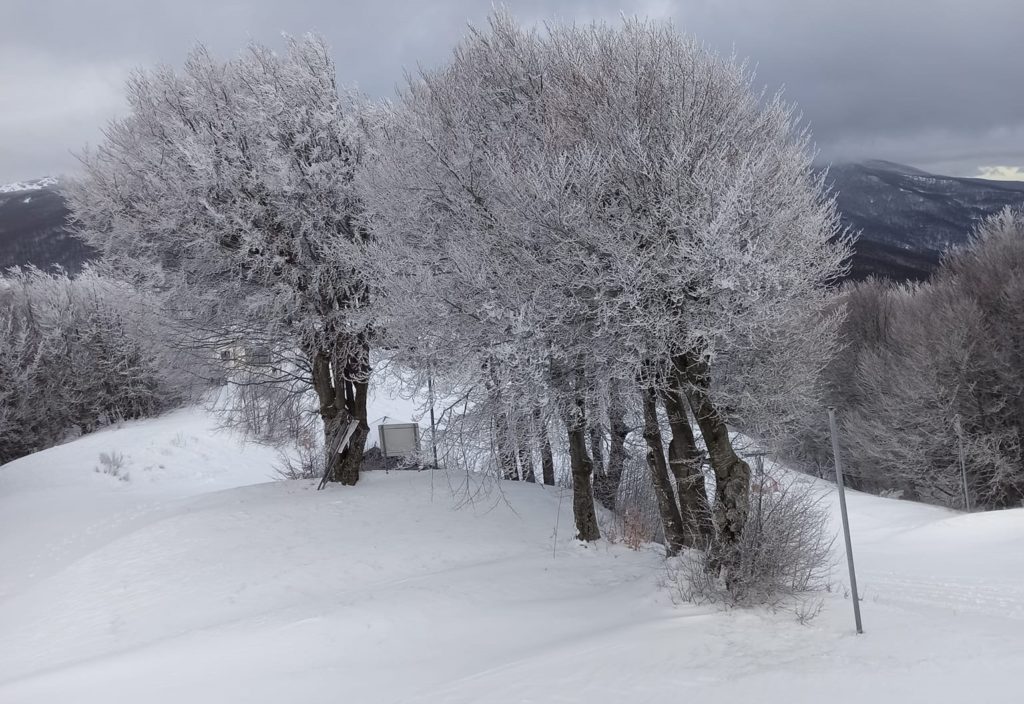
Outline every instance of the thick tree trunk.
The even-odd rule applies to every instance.
[[[668,464],[675,481],[685,533],[687,546],[703,548],[709,543],[713,532],[707,498],[705,481],[701,469],[702,461],[689,420],[682,381],[678,375],[672,375],[669,388],[664,390],[662,395],[672,435],[668,452]]]
[[[536,406],[533,411],[534,426],[540,449],[541,460],[542,478],[544,485],[555,486],[555,476],[553,454],[546,423],[545,423],[541,409]]]
[[[367,400],[370,369],[367,360],[368,351],[364,346],[357,354],[343,358],[337,354],[333,358],[325,352],[314,353],[312,361],[312,377],[314,389],[318,397],[325,436],[325,467],[329,480],[351,486],[358,482],[365,442],[369,433],[367,418]],[[357,423],[356,428],[344,449],[339,453],[338,444],[352,421]]]
[[[684,526],[666,460],[658,417],[655,391],[649,387],[642,387],[641,393],[644,421],[643,435],[648,448],[647,453],[647,460],[654,486],[659,512],[662,522],[668,555],[676,555],[686,544],[686,536]]]
[[[685,378],[688,383],[686,394],[707,448],[711,466],[715,474],[716,486],[713,519],[718,539],[727,544],[735,543],[739,539],[747,518],[749,503],[750,471],[749,465],[737,456],[732,446],[727,426],[711,399],[709,393],[710,373],[704,361],[689,359],[685,367]]]
[[[591,482],[592,470],[592,462],[587,453],[585,427],[569,422],[568,437],[573,486],[573,505],[574,517],[577,530],[577,539],[584,541],[593,541],[601,538],[597,521]]]
[[[566,417],[571,470],[573,483],[573,508],[578,540],[593,541],[600,538],[600,532],[596,517],[592,484],[593,464],[587,453],[587,428],[584,393],[585,383],[585,375],[582,369],[576,369],[574,382],[576,398]]]
[[[347,415],[337,406],[333,377],[331,371],[330,357],[323,353],[316,353],[313,357],[311,366],[313,386],[319,401],[319,412],[323,423],[325,456],[325,470],[330,481],[339,481],[341,457],[335,450],[335,442],[340,433]]]
[[[343,452],[341,453],[335,481],[339,482],[344,485],[355,485],[359,478],[365,445],[369,432],[367,415],[368,380],[352,382],[350,389],[352,402],[350,406],[350,420],[355,420],[357,424],[356,429]]]

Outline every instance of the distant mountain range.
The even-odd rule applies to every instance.
[[[65,201],[58,189],[57,179],[46,178],[0,186],[0,272],[10,267],[31,264],[50,271],[59,265],[72,274],[80,271],[84,263],[97,256],[96,252],[68,232],[66,225],[68,213]]]
[[[851,265],[850,278],[861,279],[873,274],[900,281],[925,279],[935,268],[945,250],[964,244],[979,221],[1007,206],[1024,208],[1024,183],[940,176],[886,161],[834,165],[828,169],[827,182],[835,192],[844,223],[860,233]],[[30,263],[47,270],[59,265],[74,274],[97,253],[70,235],[66,227],[67,209],[56,180],[49,178],[0,186],[0,270]]]
[[[836,193],[838,206],[844,223],[860,233],[851,265],[851,278],[862,279],[872,274],[898,280],[923,280],[935,269],[944,251],[965,244],[979,221],[1007,206],[1024,208],[1024,182],[1000,181],[935,175],[910,167],[883,161],[869,161],[861,163],[834,165],[828,171],[827,180]]]

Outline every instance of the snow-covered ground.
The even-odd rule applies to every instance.
[[[603,542],[586,547],[573,542],[569,500],[554,489],[533,485],[479,485],[462,477],[426,472],[367,473],[357,487],[316,491],[312,482],[271,482],[274,452],[216,431],[214,421],[200,410],[186,410],[86,437],[5,465],[0,475],[0,703],[45,703],[406,702],[730,702],[1007,702],[1020,700],[1024,667],[1024,510],[972,515],[852,493],[849,498],[867,633],[855,636],[843,569],[837,567],[835,588],[817,619],[803,626],[790,614],[674,605],[662,586],[663,562],[655,547],[637,551]],[[127,481],[98,471],[101,453],[121,453]]]

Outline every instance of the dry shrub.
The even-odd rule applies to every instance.
[[[623,542],[629,547],[637,551],[642,544],[654,541],[655,536],[646,523],[638,510],[631,508],[624,513],[622,518],[623,530],[622,534]]]
[[[275,464],[274,469],[279,480],[316,479],[321,478],[325,470],[325,451],[322,443],[317,441],[315,433],[311,432],[304,432],[297,438],[290,450],[278,450],[278,460]]]
[[[117,478],[124,482],[130,481],[130,474],[125,469],[127,462],[125,455],[119,452],[112,451],[110,452],[101,452],[99,456],[100,465],[94,468],[96,472],[109,475]]]
[[[642,512],[636,506],[629,506],[619,514],[604,513],[604,520],[601,520],[601,531],[606,540],[612,543],[621,543],[634,550],[639,550],[644,544],[657,542],[659,536],[656,529],[645,518]]]
[[[747,522],[739,540],[731,546],[717,541],[705,551],[692,551],[671,563],[668,583],[678,600],[696,603],[717,603],[729,606],[791,606],[804,622],[817,613],[813,595],[827,589],[833,565],[831,551],[834,539],[829,530],[827,509],[811,483],[797,479],[779,480],[768,477],[762,480],[751,494],[751,504]]]
[[[653,485],[645,459],[641,453],[630,453],[626,457],[615,503],[616,507],[616,515],[610,527],[616,537],[632,547],[632,543],[641,543],[658,542],[663,540],[663,532]],[[603,531],[608,534],[609,530],[602,526]]]

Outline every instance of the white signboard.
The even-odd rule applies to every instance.
[[[384,457],[402,457],[415,454],[419,451],[419,426],[414,423],[404,423],[400,424],[383,424],[379,426],[380,447]]]

